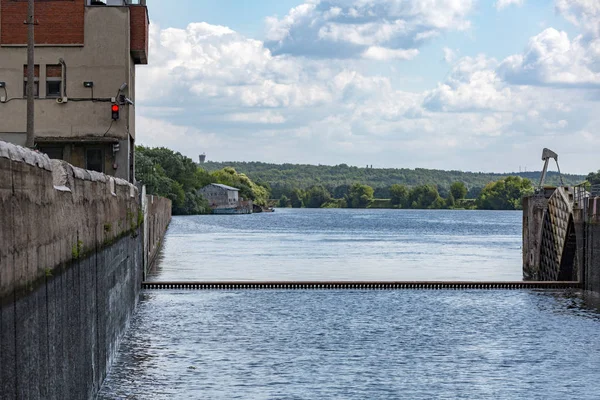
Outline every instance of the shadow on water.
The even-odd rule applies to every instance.
[[[542,296],[551,297],[555,300],[555,304],[552,305],[553,312],[568,315],[600,320],[600,295],[588,291],[572,289],[573,290],[561,290],[551,291],[545,290],[535,291]]]
[[[155,257],[148,271],[147,278],[149,280],[153,280],[161,274],[165,257],[165,252],[166,242],[168,239],[168,230],[166,234],[163,241],[162,241]]]

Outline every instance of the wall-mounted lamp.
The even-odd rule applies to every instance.
[[[93,88],[94,84],[92,81],[86,81],[84,82],[83,83],[84,87],[89,88]]]
[[[6,87],[6,83],[5,82],[1,82],[0,80],[0,88],[5,88]]]

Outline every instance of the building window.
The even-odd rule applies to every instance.
[[[61,92],[62,84],[62,69],[61,65],[46,65],[46,98],[55,98],[62,97],[62,90]]]
[[[62,97],[61,94],[61,81],[47,80],[46,87],[46,97],[49,98],[55,98]]]
[[[34,68],[34,95],[35,97],[39,97],[39,65],[35,65]],[[23,97],[27,97],[27,65],[24,65],[24,78],[23,93]]]
[[[86,169],[99,172],[104,172],[104,158],[102,149],[86,149]]]
[[[62,160],[63,158],[63,147],[43,147],[42,146],[38,147],[39,151],[45,154],[51,159],[57,159]]]

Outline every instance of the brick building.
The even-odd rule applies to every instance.
[[[76,166],[102,172],[132,181],[134,176],[135,113],[135,65],[148,64],[148,33],[149,19],[145,0],[35,0],[35,146],[53,158],[63,159]],[[24,146],[26,139],[27,29],[27,0],[0,0],[0,122],[0,139]],[[119,105],[118,119],[113,119],[112,105]]]

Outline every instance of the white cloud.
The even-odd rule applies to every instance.
[[[241,122],[257,124],[281,124],[286,122],[286,118],[282,115],[269,110],[265,111],[252,113],[235,113],[228,116],[228,119],[235,122]]]
[[[557,30],[553,28],[549,28],[531,38],[528,45],[523,54],[519,54],[508,57],[503,61],[499,69],[500,73],[507,81],[518,84],[545,85],[595,86],[600,84],[600,40],[596,39],[590,42],[584,41],[581,35],[571,41],[566,32]]]
[[[568,121],[564,120],[558,120],[560,121],[552,122],[544,122],[542,126],[547,130],[555,130],[564,129],[568,127]]]
[[[420,52],[416,49],[411,49],[407,50],[401,49],[395,49],[397,50],[376,46],[371,46],[361,54],[363,58],[368,59],[383,61],[395,59],[400,60],[410,60],[416,57]]]
[[[437,88],[427,93],[424,102],[424,107],[433,111],[453,111],[470,112],[474,110],[506,110],[513,102],[511,89],[498,77],[495,71],[496,60],[487,58],[483,54],[474,58],[466,57],[458,61],[447,80],[443,83],[438,84]]]
[[[501,10],[511,5],[522,6],[524,2],[524,0],[497,0],[495,4],[496,8],[499,10]]]
[[[201,24],[191,24],[185,29],[170,28],[162,30],[154,24],[150,34],[150,51],[154,57],[150,66],[139,70],[141,79],[147,81],[160,81],[162,85],[141,85],[137,97],[143,101],[157,101],[168,96],[175,96],[180,101],[210,100],[213,105],[218,103],[250,107],[287,107],[317,105],[331,100],[331,94],[325,84],[314,79],[313,73],[323,73],[322,69],[308,61],[304,63],[284,57],[276,57],[258,41],[246,38],[226,27]]]
[[[158,147],[165,147],[174,148],[190,155],[185,149],[193,149],[201,142],[201,146],[212,147],[217,146],[222,139],[213,133],[208,133],[196,128],[172,123],[159,118],[151,117],[139,114],[136,118],[136,130],[141,133],[137,139],[140,144]]]
[[[579,27],[585,32],[595,37],[600,37],[600,2],[596,0],[556,0],[556,10],[560,13],[570,22]]]
[[[550,28],[533,37],[524,51],[499,62],[485,55],[459,58],[457,49],[444,48],[444,60],[453,66],[447,78],[427,91],[406,92],[397,88],[416,77],[395,71],[394,60],[418,62],[420,40],[454,30],[467,29],[471,2],[430,0],[378,1],[380,8],[373,8],[370,0],[337,0],[326,3],[314,0],[301,5],[281,19],[272,19],[269,32],[270,44],[243,36],[227,27],[203,23],[191,24],[184,29],[161,29],[155,22],[150,27],[151,65],[138,69],[137,101],[138,109],[138,141],[147,145],[171,147],[191,157],[206,151],[212,160],[257,160],[274,162],[376,164],[380,166],[447,168],[506,171],[506,160],[534,154],[537,162],[539,149],[546,146],[576,150],[571,140],[576,139],[588,144],[596,143],[591,135],[600,122],[596,112],[600,42],[588,34],[571,39],[565,33]],[[320,57],[289,47],[298,42],[302,44],[311,43],[325,53]],[[440,13],[436,8],[456,10],[448,14]],[[588,165],[594,162],[591,152]]]
[[[376,49],[387,49],[388,51],[413,50],[426,41],[448,31],[465,30],[470,27],[470,22],[467,18],[473,7],[474,0],[381,0],[377,1],[361,0],[313,0],[294,8],[283,18],[270,17],[266,18],[267,32],[267,46],[276,54],[305,55],[322,58],[357,58]],[[405,57],[392,57],[398,59],[408,59]]]
[[[454,50],[447,47],[444,47],[443,50],[444,55],[443,58],[446,63],[451,64],[455,61],[457,56],[457,52]]]

